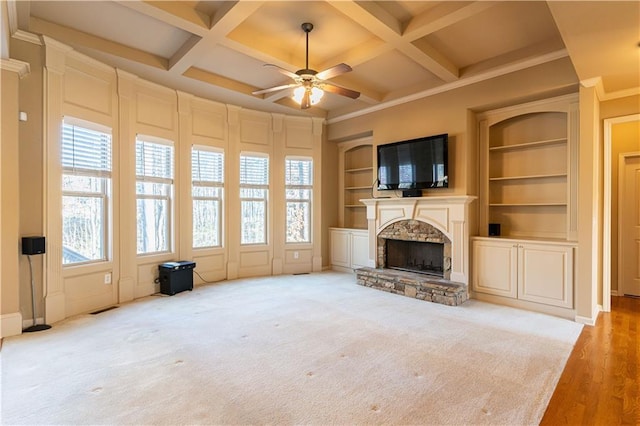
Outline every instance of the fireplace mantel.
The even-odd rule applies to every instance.
[[[395,198],[386,198],[364,199],[360,200],[367,208],[368,231],[369,237],[369,262],[371,266],[377,267],[377,235],[388,226],[396,222],[407,220],[416,220],[425,222],[435,227],[445,234],[451,242],[451,280],[469,285],[469,205],[478,197],[463,195],[461,196],[442,196]]]

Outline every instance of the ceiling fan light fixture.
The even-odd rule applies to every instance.
[[[303,86],[300,86],[295,89],[292,97],[296,103],[301,104],[303,100],[306,89],[310,91],[310,104],[315,105],[320,102],[324,94],[323,90],[317,87],[308,88]]]
[[[286,69],[273,64],[264,64],[267,66],[274,68],[281,73],[294,80],[294,83],[276,86],[265,89],[257,90],[252,92],[253,95],[260,95],[276,91],[288,89],[295,87],[292,98],[303,110],[319,103],[323,96],[325,91],[354,99],[359,97],[360,93],[326,81],[327,80],[345,73],[352,71],[351,67],[344,62],[319,72],[309,68],[309,33],[313,28],[312,23],[304,23],[300,26],[306,35],[305,64],[305,68],[299,70],[294,73]]]

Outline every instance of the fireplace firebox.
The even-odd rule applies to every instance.
[[[414,241],[410,241],[387,239],[385,242],[386,246],[385,253],[386,253],[385,266],[386,268],[419,273],[440,277],[444,277],[444,244],[432,242]]]

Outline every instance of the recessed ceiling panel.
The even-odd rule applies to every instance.
[[[426,41],[437,50],[444,53],[457,67],[461,68],[529,46],[545,41],[560,38],[557,28],[545,2],[540,1],[532,2],[515,2],[503,2],[484,11],[425,37]]]
[[[300,69],[305,67],[305,34],[301,27],[304,22],[311,22],[315,26],[309,35],[309,67],[320,70],[326,61],[362,44],[373,37],[370,33],[326,3],[314,1],[302,2],[266,2],[256,13],[249,17],[228,35],[228,38],[271,55],[276,59],[293,65]]]
[[[220,45],[216,45],[210,49],[196,61],[194,62],[193,66],[231,79],[238,80],[259,88],[267,88],[283,82],[288,84],[291,80],[274,69],[266,68],[261,61]]]
[[[442,81],[428,71],[397,51],[390,51],[379,56],[372,60],[358,66],[350,77],[356,78],[369,86],[378,87],[381,93],[386,94],[408,86],[423,85],[437,85],[442,84]],[[397,71],[402,68],[402,72]]]
[[[31,1],[31,15],[35,17],[74,29],[147,52],[167,58],[171,57],[191,35],[186,32],[130,9],[115,2],[107,1]]]

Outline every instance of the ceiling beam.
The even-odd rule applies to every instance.
[[[29,25],[30,31],[43,34],[51,37],[61,42],[73,47],[81,46],[126,59],[155,68],[163,70],[167,70],[169,61],[165,58],[139,49],[134,48],[74,29],[60,25],[35,17],[31,17]]]
[[[199,12],[185,4],[180,2],[151,1],[135,0],[117,0],[117,3],[171,26],[202,37],[209,31],[211,21],[210,17]]]
[[[410,20],[405,29],[402,36],[407,39],[413,41],[460,22],[484,11],[498,4],[500,2],[484,1],[474,1],[470,2],[443,2],[439,5],[426,11]]]
[[[260,89],[250,85],[216,74],[194,67],[190,67],[181,75],[203,82],[240,93],[251,95],[253,91],[259,90]]]
[[[381,39],[438,77],[446,82],[455,81],[459,75],[459,69],[441,53],[434,55],[417,47],[407,38],[403,37],[401,31],[402,27],[401,23],[373,2],[362,2],[337,0],[327,2],[332,6],[344,14],[362,25]]]
[[[238,26],[249,16],[262,5],[263,1],[252,1],[248,2],[240,1],[234,2],[223,2],[221,9],[218,10],[211,19],[211,28],[195,42],[190,40],[169,59],[169,70],[174,73],[182,74],[198,60],[208,50],[217,44],[221,44],[225,40],[228,33]]]

